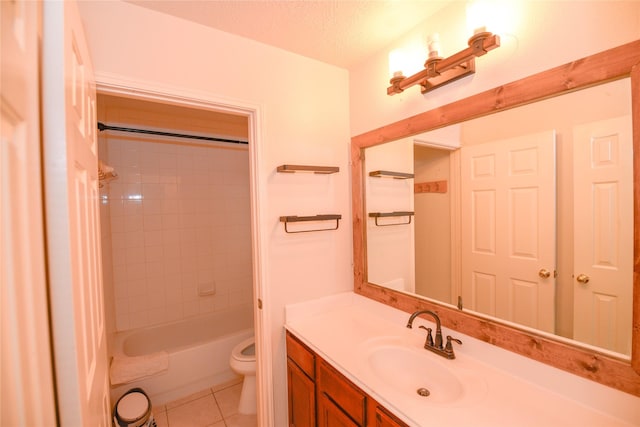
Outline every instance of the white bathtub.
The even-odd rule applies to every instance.
[[[117,333],[114,342],[113,354],[133,357],[164,351],[169,353],[169,367],[167,371],[153,376],[121,385],[111,386],[111,396],[113,403],[130,388],[141,387],[149,396],[154,405],[159,405],[234,379],[237,375],[229,368],[229,357],[234,346],[238,343],[254,334],[253,325],[253,308],[250,304],[203,316],[169,324]]]

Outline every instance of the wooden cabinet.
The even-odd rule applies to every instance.
[[[288,331],[286,336],[287,350],[287,370],[288,382],[289,422],[290,427],[307,427],[311,426],[328,427],[405,427],[408,426],[352,383],[328,363],[299,341]]]

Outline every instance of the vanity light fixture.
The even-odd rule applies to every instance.
[[[401,71],[395,71],[390,81],[391,85],[387,89],[387,95],[395,95],[416,84],[420,84],[422,93],[428,92],[438,87],[475,73],[475,59],[500,46],[500,36],[487,31],[478,31],[469,39],[467,48],[447,58],[439,57],[439,38],[436,33],[429,39],[429,55],[424,65],[424,69],[408,77],[403,76]]]

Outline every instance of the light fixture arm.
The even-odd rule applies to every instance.
[[[399,76],[394,76],[390,81],[391,85],[387,89],[387,94],[391,95],[402,92],[406,89],[416,84],[421,84],[423,94],[438,87],[449,83],[471,74],[475,73],[475,58],[481,56],[494,49],[500,46],[500,36],[487,32],[481,32],[471,37],[468,41],[469,47],[447,58],[429,58],[425,63],[425,68],[409,77]]]

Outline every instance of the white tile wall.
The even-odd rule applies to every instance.
[[[251,301],[252,290],[249,175],[248,151],[244,149],[207,147],[159,142],[144,142],[112,138],[108,142],[109,159],[102,159],[114,167],[119,177],[109,183],[109,199],[116,329],[120,331],[163,323],[218,310]],[[202,296],[198,294],[215,290],[215,295]]]

